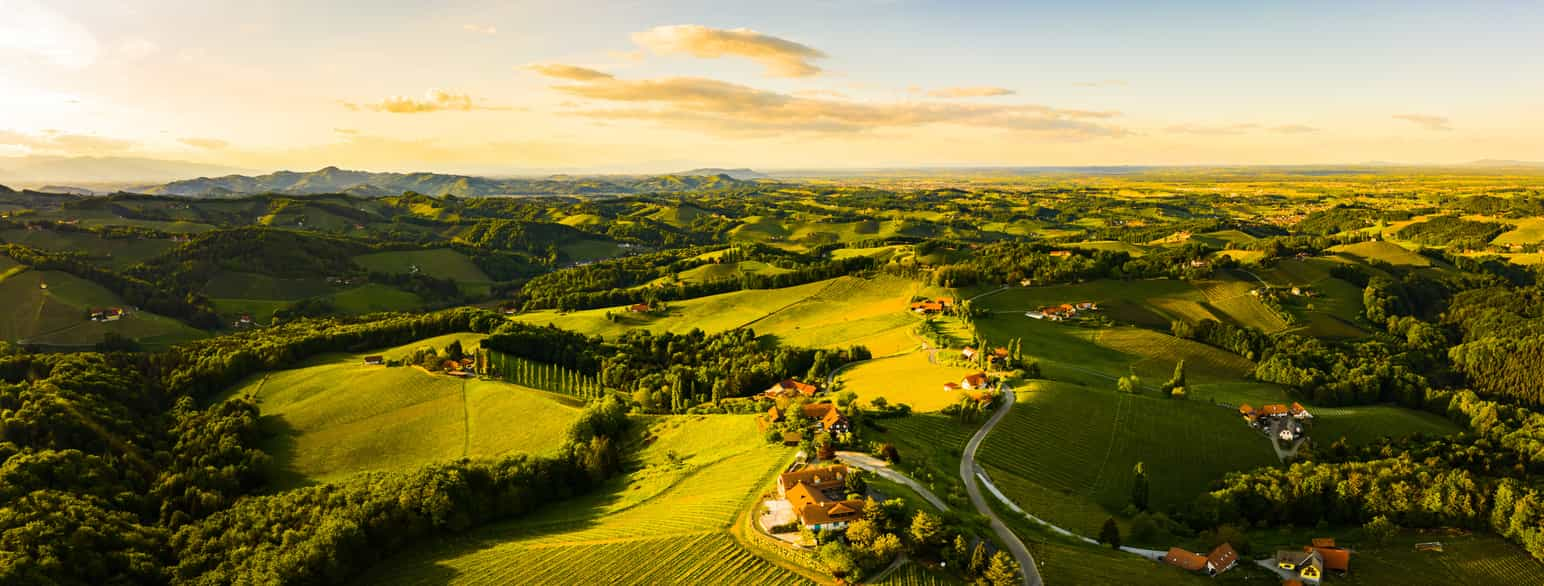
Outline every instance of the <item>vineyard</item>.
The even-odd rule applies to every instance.
[[[614,487],[519,521],[479,529],[466,536],[383,564],[358,581],[362,584],[718,583],[769,584],[806,583],[804,578],[752,553],[730,531],[787,461],[788,451],[760,442],[753,419],[748,416],[657,417],[644,435],[648,444],[640,456],[640,469],[617,481]]]

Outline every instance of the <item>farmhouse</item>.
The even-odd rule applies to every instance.
[[[965,376],[960,383],[961,388],[969,390],[976,389],[983,389],[987,387],[989,383],[985,372],[978,372]]]
[[[780,475],[778,483],[779,496],[788,501],[803,526],[815,531],[845,528],[848,523],[859,518],[865,505],[862,500],[843,500],[841,496],[849,470],[844,465],[810,468]]]
[[[123,309],[116,307],[111,308],[93,309],[90,313],[90,321],[106,322],[117,321],[123,317],[124,313]]]
[[[977,350],[972,347],[967,346],[961,350],[961,355],[964,359],[969,360],[974,359],[977,354]]]
[[[1188,571],[1199,571],[1205,568],[1207,559],[1205,556],[1187,551],[1177,547],[1173,547],[1167,553],[1162,560],[1168,564],[1182,569]]]
[[[646,313],[650,311],[649,305],[645,303],[639,303],[631,305],[626,310],[633,313]]]
[[[383,356],[377,355],[372,355],[368,356],[365,356],[363,360],[365,365],[381,365],[385,364]]]
[[[943,384],[943,391],[948,392],[957,391],[961,389],[961,386],[957,383],[951,382],[947,382]]]
[[[994,362],[1006,362],[1011,355],[1008,349],[1003,347],[998,347],[993,350],[990,359]]]
[[[831,433],[846,433],[851,431],[850,421],[840,411],[836,406],[830,403],[811,403],[803,406],[802,413],[806,418],[816,420],[822,430]]]
[[[762,394],[773,399],[783,395],[789,397],[801,395],[807,397],[812,397],[818,392],[818,388],[814,385],[804,383],[791,379],[785,379],[776,383]]]
[[[1069,250],[1054,250],[1049,253],[1050,256],[1060,258],[1066,258],[1072,256],[1072,252]]]
[[[1163,559],[1165,563],[1189,571],[1205,571],[1209,575],[1213,576],[1223,573],[1236,566],[1238,561],[1238,553],[1227,543],[1223,543],[1212,550],[1209,554],[1205,556],[1176,547],[1170,549]]]
[[[940,313],[946,311],[949,305],[949,301],[941,298],[940,299],[928,300],[914,302],[910,304],[910,311],[920,314],[925,315]]]
[[[1306,584],[1318,584],[1322,580],[1324,567],[1324,559],[1312,547],[1306,547],[1304,551],[1288,550],[1280,550],[1276,553],[1275,561],[1278,568],[1296,573],[1299,579]]]

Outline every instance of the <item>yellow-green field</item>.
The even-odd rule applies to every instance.
[[[964,391],[945,392],[942,387],[945,382],[959,382],[964,376],[976,371],[968,368],[947,365],[941,356],[938,364],[929,363],[929,351],[920,351],[898,356],[878,359],[846,369],[837,377],[844,385],[843,389],[856,392],[863,403],[882,396],[891,404],[909,404],[916,412],[936,411],[961,400]],[[943,349],[940,354],[954,352]]]
[[[1332,247],[1330,250],[1340,256],[1361,262],[1376,261],[1386,262],[1395,266],[1424,267],[1432,266],[1432,261],[1400,245],[1388,241],[1378,240]]]
[[[1344,577],[1336,576],[1326,580],[1327,584],[1381,585],[1390,584],[1482,584],[1505,585],[1544,584],[1544,564],[1515,545],[1497,537],[1481,534],[1462,535],[1422,534],[1408,532],[1386,545],[1359,547],[1351,559],[1351,572]],[[1444,552],[1418,552],[1414,550],[1414,542],[1442,541]]]
[[[464,536],[443,540],[380,564],[358,580],[357,584],[802,584],[810,580],[790,569],[792,561],[759,557],[739,541],[734,529],[789,458],[790,450],[763,443],[752,416],[680,416],[655,419],[646,434],[649,443],[641,455],[641,469],[613,483],[611,487],[527,518],[476,530]]]
[[[22,244],[40,249],[83,253],[95,261],[114,268],[121,269],[149,259],[171,248],[174,243],[168,239],[106,238],[92,232],[73,232],[46,230],[11,229],[0,231],[0,240]]]
[[[868,346],[875,355],[884,355],[915,346],[915,342],[906,335],[907,329],[915,326],[917,320],[906,312],[907,302],[917,287],[915,282],[895,277],[869,279],[841,277],[834,279],[779,289],[746,290],[668,303],[668,309],[661,314],[633,314],[621,307],[605,308],[564,313],[548,310],[519,314],[514,320],[537,324],[549,324],[584,333],[615,337],[633,329],[684,333],[696,327],[709,332],[748,327],[781,343],[815,347],[845,347],[857,344]],[[616,316],[615,322],[606,318],[608,312]]]
[[[1343,436],[1351,444],[1365,444],[1384,437],[1398,437],[1415,433],[1424,433],[1430,435],[1447,435],[1460,432],[1460,427],[1451,421],[1435,414],[1385,405],[1367,405],[1347,407],[1311,407],[1314,418],[1311,435],[1320,446],[1328,446]]]
[[[398,360],[424,344],[442,348],[456,338],[472,349],[481,335],[459,334],[434,338],[388,350],[357,354],[337,354],[322,356],[301,367],[258,375],[231,391],[236,395],[256,396],[271,438],[264,447],[274,458],[281,485],[337,480],[362,471],[411,468],[434,461],[520,452],[542,453],[558,447],[577,412],[577,400],[496,381],[462,379],[432,374],[413,367],[364,366],[364,354],[379,354]]]
[[[1510,221],[1513,225],[1512,229],[1496,237],[1491,243],[1501,245],[1536,243],[1544,240],[1544,218],[1534,217]]]

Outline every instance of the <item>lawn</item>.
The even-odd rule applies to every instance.
[[[254,376],[231,392],[235,395],[253,395],[259,402],[267,435],[263,448],[273,456],[281,487],[341,479],[361,471],[412,468],[430,462],[465,457],[496,456],[514,452],[544,453],[560,447],[567,426],[577,414],[577,403],[570,398],[495,381],[467,380],[432,374],[410,367],[364,366],[361,354],[330,354],[316,359],[301,367]],[[460,334],[430,339],[388,350],[369,352],[397,359],[426,344],[441,348],[456,338],[471,348],[481,336]]]
[[[394,251],[367,254],[354,257],[354,262],[369,271],[389,273],[410,273],[415,265],[420,273],[432,277],[452,280],[461,283],[487,283],[492,280],[465,255],[449,248],[439,249]]]
[[[355,582],[359,584],[555,584],[643,583],[802,584],[810,580],[784,567],[790,560],[766,560],[742,545],[732,531],[789,458],[789,449],[764,444],[751,416],[684,416],[653,419],[645,435],[648,446],[642,450],[637,469],[596,494],[584,496],[531,517],[475,530],[464,536],[442,540],[382,563]]]
[[[1277,463],[1268,441],[1239,421],[1236,412],[1206,403],[1125,394],[1048,381],[1035,381],[1017,392],[1019,403],[985,441],[978,456],[1000,488],[1026,510],[1083,535],[1095,535],[1102,522],[1128,505],[1135,463],[1144,462],[1151,482],[1151,504],[1156,510],[1188,503],[1207,489],[1210,482],[1229,472]]]
[[[899,356],[875,360],[855,366],[843,371],[837,379],[843,383],[843,389],[856,392],[861,400],[866,403],[878,397],[883,397],[891,404],[909,404],[915,411],[924,412],[937,411],[960,401],[965,391],[944,391],[941,386],[947,382],[957,382],[976,370],[962,367],[930,363],[929,352],[919,351]]]

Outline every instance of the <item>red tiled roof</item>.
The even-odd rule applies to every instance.
[[[803,483],[810,484],[812,488],[823,490],[829,488],[834,488],[843,484],[849,469],[843,465],[831,465],[833,466],[813,467],[805,468],[797,471],[785,473],[779,476],[780,486],[787,490],[794,488],[798,484]]]
[[[976,373],[965,376],[962,383],[967,383],[973,387],[979,387],[985,384],[987,380],[985,373]]]
[[[828,403],[809,403],[802,406],[801,411],[804,417],[815,419],[823,419],[831,412],[835,411],[835,405]]]
[[[1323,560],[1324,569],[1345,572],[1349,570],[1349,565],[1350,551],[1342,548],[1334,547],[1310,547],[1309,549],[1318,553]]]
[[[1317,548],[1322,547],[1336,547],[1336,543],[1334,538],[1314,538],[1310,540],[1313,547]]]
[[[771,388],[765,392],[769,395],[775,395],[793,393],[798,393],[807,396],[813,396],[818,390],[817,386],[790,379],[785,379],[774,384]]]
[[[1216,571],[1223,571],[1237,562],[1238,558],[1237,552],[1227,543],[1223,543],[1212,550],[1205,559]]]
[[[801,521],[807,525],[813,525],[837,522],[850,521],[858,518],[866,503],[860,500],[846,500],[837,502],[815,503],[796,508]]]
[[[1170,549],[1164,557],[1164,562],[1174,566],[1179,567],[1188,571],[1197,571],[1202,569],[1206,566],[1207,557],[1175,547]]]

